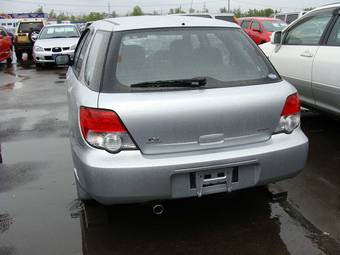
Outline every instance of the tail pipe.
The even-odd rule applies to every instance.
[[[164,206],[161,204],[155,204],[154,206],[153,204],[152,210],[155,215],[159,215],[163,214],[164,210]]]

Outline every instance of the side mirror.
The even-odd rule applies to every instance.
[[[58,55],[60,56],[56,56],[55,61],[56,65],[72,65],[73,60],[72,62],[70,58],[68,55]]]
[[[282,32],[280,31],[276,31],[278,32],[273,32],[271,36],[271,43],[274,44],[281,44],[282,40]]]

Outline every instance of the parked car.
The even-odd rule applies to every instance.
[[[296,20],[300,18],[305,14],[308,12],[306,11],[302,11],[298,12],[292,12],[282,13],[278,13],[274,15],[273,14],[273,18],[282,20],[283,21],[288,24],[289,24]]]
[[[300,128],[300,109],[299,98],[294,87],[282,79],[256,45],[247,38],[238,25],[214,19],[206,19],[181,16],[142,16],[110,19],[94,22],[82,35],[67,75],[70,137],[76,183],[79,198],[83,200],[94,199],[104,204],[130,203],[188,197],[193,197],[254,187],[292,177],[298,174],[305,164],[308,148],[308,140]],[[70,64],[68,56],[57,56],[56,64]]]
[[[276,33],[272,36],[272,42],[260,46],[282,76],[288,81],[292,83],[298,90],[304,105],[333,113],[340,116],[340,74],[339,70],[340,64],[340,19],[339,14],[340,8],[340,4],[334,4],[315,9],[290,25],[284,31]]]
[[[280,20],[271,18],[263,17],[247,17],[238,19],[240,25],[247,34],[253,39],[256,44],[262,44],[270,41],[270,37],[273,32],[280,31],[284,29],[287,25],[286,23]]]
[[[208,18],[221,20],[235,23],[237,24],[238,22],[236,16],[235,17],[234,13],[219,13],[215,14],[211,13],[187,13],[183,14],[175,14],[178,15],[186,16],[197,17]]]
[[[8,64],[12,63],[13,56],[12,49],[12,40],[10,36],[4,27],[0,27],[0,62],[5,61],[5,59]]]
[[[80,37],[80,33],[75,25],[69,24],[54,24],[45,26],[40,33],[39,36],[34,45],[33,52],[33,58],[35,62],[37,68],[41,67],[43,64],[55,62],[55,57],[59,55],[68,55],[72,60],[74,56],[74,51],[77,45],[78,41]]]
[[[34,43],[37,38],[40,31],[46,24],[46,21],[42,19],[38,19],[36,20],[23,20],[18,23],[15,36],[14,37],[15,54],[18,61],[21,61],[23,53],[27,53],[30,59],[32,55],[33,47]]]

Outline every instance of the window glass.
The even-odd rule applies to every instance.
[[[161,29],[158,30],[152,29],[137,32],[133,31],[125,32],[121,39],[116,66],[116,71],[115,76],[121,86],[129,87],[133,84],[147,82],[184,79],[189,79],[199,77],[205,77],[215,82],[211,82],[206,86],[220,86],[225,87],[234,85],[253,84],[257,82],[274,82],[269,80],[270,75],[275,72],[262,55],[249,41],[246,37],[239,29],[188,28],[186,29],[173,29],[169,30]],[[199,45],[196,40],[200,41]]]
[[[28,33],[34,31],[40,31],[43,27],[43,23],[41,22],[23,22],[25,23],[20,23],[18,31],[20,33]]]
[[[76,72],[80,72],[85,55],[87,49],[92,36],[93,32],[87,32],[87,33],[83,38],[83,40],[79,43],[81,44],[77,47],[77,51],[75,57],[75,64],[74,64]]]
[[[332,14],[323,14],[306,19],[303,23],[299,24],[291,30],[288,33],[285,39],[285,44],[292,45],[318,45],[322,35],[326,27],[332,16]]]
[[[327,44],[330,45],[336,46],[340,46],[340,18],[338,17],[336,22],[332,30],[329,38]]]
[[[98,31],[95,35],[92,41],[88,56],[86,63],[85,72],[84,76],[86,82],[90,88],[94,90],[99,91],[100,84],[102,72],[103,67],[106,54],[107,47],[110,37],[110,32]]]
[[[251,25],[252,30],[256,30],[259,31],[261,29],[260,26],[259,22],[255,20],[252,22],[252,27]]]
[[[285,21],[285,15],[276,15],[276,18],[281,20],[284,21]]]
[[[49,27],[45,27],[41,32],[39,36],[39,39],[45,39],[58,38],[62,38],[79,37],[80,35],[76,28],[73,26],[53,26]]]
[[[222,20],[230,22],[235,22],[235,20],[233,16],[215,16],[216,19]]]
[[[241,26],[244,30],[245,29],[249,28],[249,26],[251,22],[250,20],[243,20]]]
[[[298,18],[299,14],[287,14],[287,16],[286,20],[287,24],[290,24],[291,23]]]
[[[271,32],[282,31],[287,25],[286,23],[280,20],[263,20],[262,23],[266,31]]]

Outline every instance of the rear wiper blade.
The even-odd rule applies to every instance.
[[[138,88],[157,87],[201,87],[206,85],[206,78],[193,78],[192,79],[188,79],[168,80],[163,80],[147,82],[136,83],[129,86],[132,88]]]

